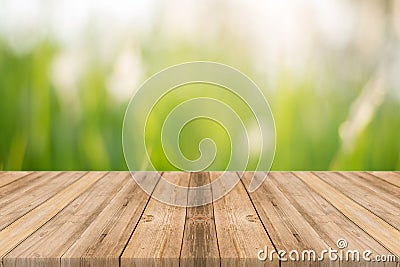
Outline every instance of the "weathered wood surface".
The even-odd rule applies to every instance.
[[[245,189],[252,177],[251,173],[245,173],[237,185],[225,197],[206,205],[188,208],[170,206],[150,197],[138,186],[127,172],[0,172],[0,257],[2,266],[233,266],[400,266],[398,259],[400,255],[400,172],[271,172],[262,186],[249,195]],[[186,187],[195,187],[207,184],[217,178],[219,173],[194,173],[173,172],[164,174],[168,181]],[[332,261],[326,254],[322,261],[318,261],[322,251],[330,248],[344,252],[357,250],[362,254],[360,261]],[[367,250],[372,251],[370,257],[373,261],[378,255],[395,256],[384,262],[364,261],[362,253]],[[214,194],[211,187],[208,191],[195,192],[197,198],[204,198]],[[339,250],[337,244],[339,238],[347,241],[346,248]],[[299,261],[288,258],[291,251],[299,252]],[[311,250],[316,252],[316,261],[306,259]],[[162,190],[163,184],[152,184],[155,191]],[[285,251],[282,260],[278,259],[277,251]],[[230,173],[232,180],[238,179],[238,173]],[[258,260],[258,255],[268,257],[265,261]],[[301,259],[305,250],[306,261]],[[171,199],[179,197],[171,193]]]

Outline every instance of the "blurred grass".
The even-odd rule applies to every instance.
[[[0,168],[4,170],[18,170],[22,169],[37,170],[58,170],[97,169],[101,170],[114,169],[126,169],[121,148],[121,130],[124,111],[124,106],[114,106],[107,95],[104,84],[104,71],[93,66],[89,72],[85,73],[83,81],[80,85],[79,96],[72,103],[65,100],[55,89],[49,79],[50,66],[56,49],[50,45],[42,44],[31,53],[21,56],[15,55],[4,46],[0,46],[0,112],[1,116],[0,121]]]
[[[52,61],[60,49],[50,43],[44,42],[27,54],[17,55],[0,41],[0,170],[127,170],[123,156],[121,141],[121,131],[124,112],[129,99],[125,103],[116,102],[106,88],[106,80],[109,70],[101,65],[94,62],[86,69],[78,86],[78,96],[69,101],[55,87],[49,78]],[[338,128],[345,121],[352,102],[366,80],[355,82],[341,82],[337,80],[334,73],[313,71],[296,80],[290,72],[282,70],[275,79],[277,82],[275,90],[264,90],[275,117],[277,136],[277,148],[272,170],[393,170],[400,169],[400,137],[399,102],[388,97],[375,113],[371,122],[361,133],[353,150],[349,152],[342,152]],[[201,58],[201,53],[190,51],[190,47],[183,45],[168,53],[160,64],[156,53],[143,47],[143,59],[147,69],[147,77],[169,65]],[[190,158],[197,157],[197,146],[190,143],[206,136],[205,132],[197,132],[192,138],[181,139],[183,153]],[[208,59],[230,64],[231,53],[237,50],[230,51],[214,51]],[[246,54],[237,55],[243,64],[240,69],[252,76],[251,64],[245,60]],[[161,151],[154,150],[151,158],[163,167]],[[317,83],[319,75],[325,75],[324,83]],[[217,163],[222,165],[226,164],[226,158],[221,158]]]

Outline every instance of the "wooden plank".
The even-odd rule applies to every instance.
[[[295,172],[294,174],[315,191],[339,210],[343,214],[376,240],[388,249],[392,253],[400,257],[400,231],[395,228],[380,218],[371,213],[370,211],[354,202],[339,190],[335,188],[319,178],[314,174],[307,172]]]
[[[260,261],[258,258],[258,252],[265,249],[265,245],[271,250],[274,246],[269,238],[251,201],[241,181],[226,195],[222,198],[214,202],[214,213],[221,259],[221,266],[280,266],[275,254],[272,261]],[[211,173],[212,180],[216,180],[220,173]],[[236,173],[229,173],[232,177],[231,181],[239,178]],[[225,183],[221,181],[218,186],[224,186]]]
[[[87,228],[83,234],[76,241],[63,255],[61,259],[61,266],[119,266],[119,258],[134,229],[137,224],[150,197],[145,192],[141,190],[131,177],[129,177],[123,181],[124,185],[107,206]]]
[[[180,256],[180,266],[220,266],[220,261],[213,208],[213,203],[197,207],[188,207],[186,211],[186,218],[185,227]],[[192,173],[190,176],[190,187],[204,186],[210,183],[210,177],[209,173],[201,172],[203,173]],[[188,196],[191,198],[202,199],[206,201],[212,197],[211,187],[208,187],[202,190],[191,191]]]
[[[315,174],[320,178],[340,191],[355,202],[367,209],[387,222],[399,230],[400,230],[400,189],[367,173],[355,172],[342,172],[338,173],[334,172],[316,172]]]
[[[326,181],[308,172],[290,173],[273,172],[263,185],[249,197],[243,185],[249,185],[251,173],[246,173],[242,181],[229,194],[212,204],[193,208],[180,208],[171,206],[149,198],[126,173],[90,173],[79,179],[79,173],[49,173],[40,172],[29,174],[0,187],[0,223],[16,215],[0,232],[0,254],[5,266],[122,266],[198,266],[227,265],[240,266],[279,265],[275,252],[273,261],[259,261],[257,257],[258,251],[266,246],[270,249],[299,250],[312,249],[318,252],[329,247],[336,248],[336,239],[345,238],[348,242],[348,249],[371,249],[376,254],[397,254],[388,247],[400,249],[398,229],[385,227],[391,224],[397,226],[397,217],[399,192],[397,186],[367,173],[345,173],[338,176],[324,173]],[[165,176],[170,182],[184,186],[199,186],[217,178],[218,173],[205,174],[169,173]],[[366,263],[325,262],[281,262],[282,266],[290,265],[303,266],[349,266],[362,265]],[[158,179],[146,179],[146,173],[139,178],[148,181],[146,188],[153,189]],[[194,193],[202,198],[214,193],[211,189]],[[383,266],[383,263],[369,263],[368,266]],[[156,192],[163,192],[163,186],[157,185]],[[384,266],[395,266],[399,263],[385,263]],[[171,191],[171,200],[179,197]],[[232,182],[239,178],[232,176]]]
[[[0,257],[2,258],[13,249],[58,213],[72,201],[98,181],[106,173],[100,172],[93,172],[86,175],[66,188],[62,190],[47,201],[29,212],[4,229],[0,231]]]
[[[23,197],[28,192],[32,190],[39,189],[45,184],[49,182],[54,178],[60,175],[63,172],[34,172],[25,176],[21,179],[19,179],[0,188],[0,206],[6,205],[7,203],[11,203]]]
[[[337,244],[337,240],[341,239],[345,239],[348,245],[345,250],[357,250],[361,252],[367,250],[371,250],[374,255],[391,254],[387,249],[380,244],[351,221],[312,189],[305,185],[302,181],[292,174],[288,173],[273,173],[271,180],[285,195],[291,203],[314,229],[318,234],[331,248],[338,249]],[[371,266],[370,262],[361,261],[359,264],[363,265],[367,264]],[[387,266],[394,266],[394,263],[388,263]],[[352,266],[355,263],[348,263]],[[340,266],[344,265],[341,261]],[[378,262],[374,265],[380,265]]]
[[[80,238],[83,232],[97,217],[100,212],[104,209],[123,186],[125,182],[129,180],[128,173],[109,173],[80,195],[49,221],[10,252],[3,260],[5,266],[30,266],[35,265],[56,266],[60,266],[60,258],[73,243]]]
[[[261,220],[267,231],[275,248],[268,247],[270,253],[273,248],[275,251],[284,250],[287,252],[294,250],[301,251],[305,249],[312,249],[316,251],[321,251],[328,248],[329,244],[326,243],[324,239],[304,217],[302,212],[294,207],[286,195],[279,188],[277,184],[272,181],[273,175],[282,175],[286,177],[287,173],[279,173],[271,172],[265,182],[254,192],[250,194],[252,200]],[[252,177],[252,173],[245,173],[242,178],[244,184],[248,184]],[[330,263],[327,258],[320,264],[323,266],[340,266],[337,262]],[[296,266],[309,266],[310,262],[300,262],[295,262]],[[304,188],[299,188],[296,197],[303,194]],[[294,264],[290,261],[280,263],[284,266]],[[305,190],[304,195],[310,194]],[[294,177],[288,177],[289,180]]]
[[[27,175],[31,173],[29,172],[0,172],[0,187],[1,187],[8,184],[13,182],[21,178],[22,178]]]
[[[370,172],[370,173],[379,178],[385,181],[398,187],[400,187],[400,172]]]
[[[338,249],[336,243],[338,239],[345,239],[348,243],[347,249],[372,250],[374,255],[391,253],[387,250],[342,214],[328,202],[292,174],[283,172],[272,172],[265,183],[259,190],[251,194],[254,202],[262,220],[266,225],[268,231],[274,244],[278,250],[282,249],[287,252],[294,249],[299,251],[311,249],[315,251],[318,258],[321,251],[330,247],[333,249]],[[323,262],[315,262],[322,266],[342,266],[347,264],[339,261],[332,262],[326,256]],[[310,262],[297,262],[290,261],[281,263],[284,265],[309,266]],[[393,262],[387,266],[396,266]],[[372,264],[370,263],[362,262],[359,264]],[[347,262],[352,266],[353,262]]]
[[[48,177],[35,186],[26,189],[22,192],[18,190],[12,194],[8,194],[0,199],[0,230],[3,229],[13,222],[39,205],[54,195],[62,189],[68,186],[83,176],[85,172],[68,172],[59,174],[55,173],[49,173]]]
[[[120,259],[121,266],[179,266],[179,259],[185,223],[186,211],[185,207],[177,207],[162,203],[153,198],[151,198],[141,218]],[[165,174],[168,180],[175,184],[187,187],[189,184],[189,173],[172,172]],[[155,190],[163,191],[164,184],[158,183]],[[175,199],[176,195],[172,192],[171,200]]]

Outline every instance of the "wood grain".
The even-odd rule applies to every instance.
[[[4,266],[28,266],[33,262],[34,264],[50,266],[60,266],[60,259],[66,251],[82,234],[92,223],[97,217],[100,212],[105,208],[116,193],[120,190],[127,178],[127,173],[112,173],[104,176],[75,199],[71,202],[55,216],[7,255],[4,259]],[[27,263],[27,259],[34,259],[34,261],[30,260]]]
[[[39,177],[32,181],[30,187],[20,187],[24,190],[15,190],[12,192],[7,192],[7,187],[3,187],[4,191],[0,189],[0,191],[3,191],[6,195],[0,199],[0,212],[1,216],[0,223],[0,230],[3,229],[13,222],[39,205],[46,201],[64,188],[82,177],[85,174],[82,172],[71,172],[67,173],[51,173],[48,175],[42,175],[47,179],[38,179]]]
[[[220,266],[220,260],[217,237],[214,216],[214,211],[213,204],[211,203],[197,207],[188,207],[186,210],[186,215],[183,240],[182,241],[182,247],[180,255],[180,266]],[[210,183],[210,174],[202,172],[204,173],[192,173],[190,176],[190,187],[197,187],[206,185]],[[211,187],[206,187],[208,188],[194,191],[188,194],[188,198],[193,198],[207,200],[212,194]]]
[[[0,173],[0,187],[1,187],[8,184],[13,182],[29,174],[31,172],[4,172]]]
[[[398,187],[400,187],[400,173],[396,172],[369,172],[372,174],[377,177],[381,179]]]
[[[384,245],[388,250],[398,256],[400,256],[400,231],[394,228],[394,227],[372,213],[364,207],[354,202],[339,190],[330,185],[319,178],[314,174],[307,172],[295,172],[295,175],[301,179],[306,184],[334,206],[343,214],[353,222],[358,225],[361,229],[371,236],[380,243]]]
[[[378,216],[399,230],[400,230],[400,189],[393,185],[383,180],[377,179],[368,173],[356,172],[336,173],[338,172],[317,172],[316,175],[329,184],[333,186],[355,202],[364,207],[377,216]]]
[[[221,192],[221,188],[209,187],[194,190],[185,188],[177,189],[162,181],[158,173],[135,172],[135,179],[144,186],[140,188],[128,172],[0,172],[0,250],[1,266],[194,266],[399,266],[399,262],[347,262],[331,261],[326,256],[323,262],[305,261],[278,261],[277,251],[284,250],[288,253],[292,250],[313,250],[317,253],[329,247],[336,249],[339,237],[347,240],[349,250],[371,250],[374,255],[399,255],[400,241],[399,172],[272,172],[259,188],[250,194],[246,190],[252,178],[252,173],[245,173],[241,179],[236,173],[225,173],[227,180],[220,180],[216,183],[219,187],[228,188],[239,182],[228,194],[210,204],[186,208],[187,203],[192,204],[194,200],[207,200]],[[193,188],[215,181],[221,173],[198,173],[170,172],[163,174],[165,180],[173,184]],[[261,261],[257,259],[258,253],[267,248],[268,255],[272,252],[272,260]],[[168,200],[185,207],[170,206],[156,199],[162,194]],[[257,178],[264,179],[262,174]]]
[[[262,261],[258,260],[258,252],[267,246],[271,250],[274,246],[265,231],[258,215],[252,204],[243,184],[239,182],[232,190],[229,194],[218,200],[214,204],[215,210],[214,210],[218,241],[221,257],[221,266],[280,266],[276,257],[271,261]],[[218,176],[218,173],[212,173],[211,176]],[[231,174],[238,176],[235,172]]]
[[[165,204],[152,198],[149,202],[134,232],[121,256],[121,266],[179,266],[179,260],[184,229],[186,213],[185,207],[177,207]],[[189,173],[169,173],[165,175],[167,179],[175,184],[188,187],[189,183]],[[158,184],[155,189],[162,190]],[[175,199],[175,195],[171,194],[171,199]]]
[[[108,204],[69,249],[62,255],[61,262],[61,266],[118,266],[119,262],[119,257],[122,253],[132,233],[140,218],[149,198],[149,196],[143,191],[138,186],[128,174],[123,181],[123,186],[109,202]]]
[[[79,180],[62,190],[47,201],[29,212],[2,230],[0,232],[0,257],[2,258],[2,262],[4,261],[3,257],[18,245],[24,240],[52,218],[73,200],[89,188],[105,174],[94,172],[86,175]]]
[[[325,249],[329,246],[312,225],[304,217],[301,210],[300,211],[290,202],[290,194],[285,194],[271,178],[274,177],[280,178],[278,173],[270,173],[265,183],[257,190],[250,195],[257,211],[274,245],[275,251],[284,250],[288,252],[294,250],[301,251],[305,248],[317,251],[321,251]],[[249,184],[248,179],[249,181],[253,175],[246,173],[243,177],[245,184]],[[308,266],[309,263],[303,263],[299,262],[297,266]],[[288,177],[289,181],[286,182],[288,186],[293,177]],[[282,265],[291,265],[287,262],[283,262]],[[307,195],[309,192],[305,190],[304,195]],[[337,263],[332,263],[334,267]],[[302,188],[297,192],[301,192]]]
[[[366,233],[359,230],[359,227],[345,216],[321,196],[313,190],[305,185],[302,181],[292,174],[273,173],[271,177],[272,183],[276,184],[278,189],[282,191],[288,199],[293,207],[301,214],[304,219],[314,230],[318,234],[319,238],[325,242],[330,248],[338,249],[337,242],[340,239],[345,239],[348,245],[345,249],[352,250],[371,250],[374,255],[383,254],[391,254],[388,250]],[[344,263],[340,262],[339,266],[348,265],[353,266],[353,263]],[[313,243],[302,246],[305,247],[313,247]],[[331,265],[330,261],[325,261],[325,265]],[[299,236],[300,241],[304,239],[302,236]],[[362,264],[372,264],[363,261]],[[394,266],[392,263],[387,266]]]
[[[61,175],[61,172],[37,172],[24,176],[24,179],[19,179],[0,188],[0,206],[6,205],[26,196],[27,192],[29,192],[36,189],[41,190],[41,187],[45,184],[51,182],[52,179],[57,177]]]

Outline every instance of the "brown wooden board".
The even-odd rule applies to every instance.
[[[249,194],[245,189],[250,183],[253,173],[245,173],[240,181],[237,173],[225,173],[227,180],[219,180],[218,187],[207,187],[203,190],[189,190],[183,196],[171,190],[167,196],[170,200],[178,199],[180,204],[190,203],[193,197],[206,200],[219,194],[220,190],[238,182],[229,193],[214,202],[196,207],[180,207],[168,205],[147,194],[136,183],[129,172],[0,172],[0,254],[1,266],[208,266],[399,266],[398,259],[394,262],[348,262],[330,261],[327,256],[322,262],[304,261],[279,261],[277,254],[279,250],[302,252],[312,250],[318,253],[327,248],[337,249],[337,241],[344,238],[347,242],[346,250],[371,250],[373,255],[400,256],[399,172],[272,172],[257,190]],[[221,172],[201,173],[169,172],[162,175],[171,183],[186,187],[198,187],[217,180]],[[159,183],[159,173],[136,173],[136,179],[141,181],[146,191],[158,193],[165,191],[165,183]],[[271,260],[260,261],[257,256],[264,256],[266,248],[268,254],[273,251]],[[264,177],[261,173],[258,178]]]

